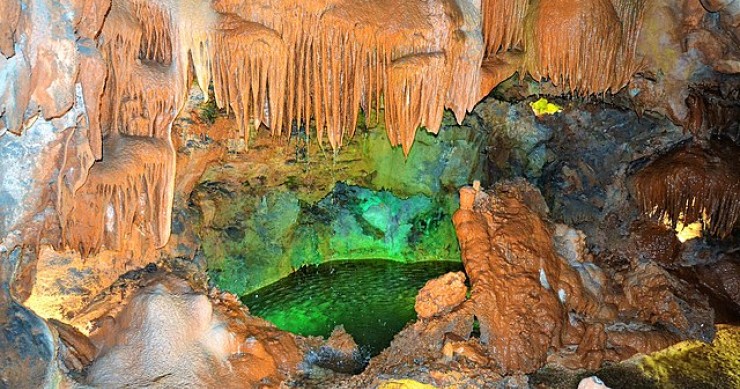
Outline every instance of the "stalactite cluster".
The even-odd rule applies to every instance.
[[[486,52],[488,56],[496,55],[496,53],[518,48],[523,50],[524,28],[524,21],[530,0],[482,0],[483,26],[483,33],[486,43]]]
[[[535,80],[548,79],[565,91],[586,95],[617,91],[626,85],[639,68],[640,62],[634,55],[645,5],[645,0],[542,0],[526,1],[484,0],[482,8],[483,20],[483,33],[488,58],[510,51],[525,52],[518,69],[521,76],[529,72]]]
[[[525,68],[537,78],[548,77],[561,86],[585,93],[619,89],[634,71],[633,48],[641,9],[641,0],[558,1],[540,2],[487,0],[480,7],[465,1],[410,1],[399,4],[389,0],[369,2],[359,0],[302,2],[293,0],[245,2],[229,0],[163,0],[151,2],[135,0],[113,3],[99,40],[108,70],[102,107],[103,134],[169,139],[170,125],[183,103],[193,75],[204,91],[213,83],[217,105],[235,113],[238,127],[231,136],[249,138],[251,128],[265,124],[277,137],[293,125],[315,126],[318,141],[337,151],[354,132],[360,110],[384,118],[389,141],[409,153],[419,126],[435,134],[440,128],[445,106],[453,110],[459,122],[480,98],[482,56],[523,48]],[[116,240],[87,239],[95,247],[117,245]],[[159,170],[162,180],[172,180],[167,171]]]
[[[150,137],[143,137],[113,134],[106,142],[103,161],[94,164],[90,170],[87,182],[74,194],[74,204],[63,225],[63,236],[67,245],[80,251],[83,256],[94,254],[104,247],[114,251],[133,247],[143,250],[160,247],[166,243],[170,233],[171,204],[173,196],[173,182],[168,178],[174,175],[174,151],[167,141]]]
[[[256,23],[243,21],[233,18],[223,18],[213,36],[213,44],[215,53],[213,59],[213,77],[216,100],[219,105],[234,108],[239,128],[245,131],[245,140],[249,141],[249,119],[254,118],[257,124],[264,123],[273,130],[274,134],[279,135],[282,128],[283,109],[284,91],[283,85],[287,62],[286,51],[282,41],[275,31]]]
[[[251,96],[269,94],[268,102],[249,102],[269,107],[269,118],[262,117],[264,111],[244,112],[244,99],[238,102],[224,99],[224,91],[236,90],[238,85],[264,85],[260,80],[248,80],[246,76],[260,77],[260,72],[241,75],[241,84],[236,79],[223,77],[223,71],[214,71],[216,83],[236,83],[216,87],[222,91],[218,104],[229,103],[240,119],[241,126],[246,126],[248,116],[261,123],[269,121],[273,134],[281,134],[282,128],[293,123],[309,123],[313,118],[319,142],[327,138],[333,150],[341,147],[345,137],[353,134],[360,108],[367,113],[384,105],[386,112],[386,125],[392,145],[403,145],[405,152],[409,153],[417,127],[424,126],[433,133],[439,130],[444,106],[453,107],[459,120],[476,102],[482,52],[475,58],[465,58],[463,54],[474,42],[473,38],[459,37],[463,22],[460,8],[453,2],[382,2],[347,1],[336,4],[321,2],[277,2],[270,7],[219,0],[213,6],[219,13],[239,15],[242,24],[258,23],[278,33],[279,38],[266,41],[273,56],[270,67],[277,67],[276,74],[285,73],[285,81],[275,78],[268,87],[269,92],[259,90]],[[218,47],[224,44],[235,44],[217,37],[211,43],[215,48],[214,63],[242,63],[245,53]],[[288,58],[280,59],[283,49]],[[233,17],[227,23],[234,25]],[[398,85],[390,79],[404,83]],[[245,42],[254,38],[242,38]]]
[[[608,91],[616,92],[628,83],[631,77],[636,71],[639,64],[635,58],[635,48],[644,4],[643,0],[565,0],[543,1],[533,1],[526,19],[526,49],[524,67],[535,79],[547,78],[564,89],[582,94],[602,93]]]
[[[104,90],[94,90],[100,103],[87,104],[101,114],[101,127],[97,135],[91,137],[91,144],[96,141],[98,162],[91,167],[83,186],[58,191],[58,204],[62,233],[62,245],[78,250],[85,256],[96,253],[102,249],[121,250],[128,249],[140,252],[163,246],[169,237],[175,159],[170,138],[170,128],[184,100],[183,92],[187,78],[182,75],[178,37],[172,9],[157,3],[142,2],[113,2],[100,36],[99,45],[105,66],[97,71],[108,74]]]
[[[413,55],[394,61],[391,68],[386,95],[386,122],[388,136],[392,145],[402,145],[404,152],[408,154],[414,139],[416,129],[422,125],[434,132],[439,131],[443,110],[444,81],[435,76],[444,68],[444,56],[440,53],[433,54]]]
[[[101,41],[102,51],[107,63],[109,76],[106,85],[104,99],[104,122],[108,127],[106,133],[116,132],[123,134],[164,138],[169,137],[169,127],[180,108],[183,98],[184,83],[180,74],[180,65],[173,60],[173,47],[176,43],[171,14],[154,3],[140,2],[128,7],[123,3],[114,2],[103,29]]]
[[[79,73],[89,122],[88,138],[95,160],[120,159],[120,149],[103,145],[123,136],[151,138],[153,144],[169,144],[170,126],[183,106],[193,78],[206,91],[213,84],[217,104],[234,112],[239,127],[231,136],[249,138],[250,128],[265,124],[277,137],[293,126],[314,127],[318,139],[337,151],[355,131],[360,110],[384,121],[390,143],[410,153],[418,127],[436,133],[440,128],[445,107],[451,109],[459,122],[481,97],[483,59],[511,51],[523,52],[523,61],[504,60],[507,73],[519,69],[580,93],[597,93],[621,88],[638,67],[633,53],[644,0],[603,0],[501,1],[436,0],[432,1],[352,0],[331,1],[265,0],[245,2],[233,0],[130,0],[124,1],[86,0],[74,22],[78,39],[56,39],[56,46],[76,45],[75,58],[67,60],[40,43],[24,58],[11,57],[16,27],[24,23],[17,1],[4,2],[2,8],[10,16],[0,31],[1,66],[29,76],[12,79],[18,91],[0,107],[5,127],[18,132],[29,101],[50,118],[70,107],[73,94],[56,93],[71,86]],[[97,172],[93,170],[83,188],[76,184],[58,192],[65,209],[59,211],[63,226],[74,212],[86,212],[69,206],[77,204],[75,192],[90,193]],[[106,239],[90,238],[68,243],[93,243],[82,251],[96,251]],[[54,61],[71,66],[68,73],[45,68]],[[168,169],[156,170],[167,187],[173,177]],[[44,72],[55,75],[47,78],[37,76]],[[29,62],[39,69],[29,73]],[[127,210],[135,205],[120,203]],[[497,80],[506,78],[495,72]]]
[[[643,211],[647,214],[663,218],[667,216],[672,222],[674,227],[679,222],[686,224],[701,222],[705,231],[721,238],[729,236],[740,221],[740,174],[737,169],[738,163],[738,148],[730,143],[710,142],[711,148],[695,144],[681,146],[660,157],[638,172],[633,178],[636,199]]]

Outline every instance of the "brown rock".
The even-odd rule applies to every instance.
[[[443,347],[442,354],[446,360],[451,361],[456,358],[464,358],[481,367],[490,365],[490,360],[487,356],[485,351],[479,343],[465,340],[455,341],[446,341]]]
[[[324,346],[342,354],[351,355],[359,351],[359,347],[353,338],[344,328],[344,326],[340,325],[335,328],[326,342]]]
[[[54,319],[48,321],[56,330],[62,343],[62,347],[60,347],[62,358],[68,368],[77,371],[81,371],[93,361],[97,354],[97,349],[94,344],[90,341],[88,337],[83,334],[75,328],[69,325]]]
[[[416,298],[415,309],[419,317],[423,319],[443,315],[451,311],[465,301],[467,290],[465,283],[466,275],[462,272],[449,273],[427,282],[424,287],[420,290]]]
[[[106,139],[104,151],[105,159],[94,164],[84,185],[70,198],[61,199],[62,203],[72,204],[68,214],[62,216],[63,237],[66,246],[79,251],[85,257],[98,252],[104,248],[115,250],[131,249],[141,257],[149,250],[165,246],[170,234],[171,213],[174,191],[175,155],[169,140],[115,134]]]
[[[676,340],[676,336],[654,326],[670,328],[684,336],[703,336],[712,329],[712,315],[701,298],[657,266],[637,269],[630,273],[622,286],[626,296],[606,294],[618,289],[590,259],[582,234],[563,225],[556,229],[555,240],[550,226],[543,218],[542,196],[525,181],[498,184],[492,191],[478,193],[472,209],[460,209],[453,217],[461,247],[464,265],[473,285],[470,302],[481,327],[481,343],[486,347],[488,355],[506,372],[529,372],[539,369],[547,360],[571,368],[598,368],[603,361],[624,359],[638,352],[652,352]],[[634,342],[634,348],[624,347]]]
[[[460,210],[453,217],[461,247],[464,265],[472,283],[471,297],[475,315],[479,319],[481,328],[481,341],[487,348],[489,353],[505,371],[532,372],[544,364],[550,347],[556,344],[565,313],[559,301],[556,288],[560,273],[560,259],[555,255],[550,234],[544,222],[522,202],[515,185],[490,194],[479,194],[474,210]]]
[[[0,15],[3,15],[3,21],[0,25],[0,54],[6,57],[11,57],[15,55],[14,41],[14,34],[20,17],[21,5],[20,0],[5,0],[0,3]]]
[[[644,263],[637,266],[627,277],[623,285],[626,298],[619,310],[626,312],[634,310],[634,317],[641,321],[652,325],[657,324],[669,329],[682,340],[689,339],[699,339],[710,342],[714,336],[714,313],[709,304],[707,298],[690,285],[676,278],[656,264],[650,263]]]

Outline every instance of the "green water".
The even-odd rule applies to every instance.
[[[280,329],[307,336],[329,336],[334,327],[341,324],[353,337],[364,353],[374,356],[388,346],[394,336],[409,322],[415,319],[414,302],[418,291],[428,280],[451,271],[462,271],[462,264],[458,262],[431,261],[408,264],[382,260],[354,260],[326,263],[318,266],[306,267],[281,280],[242,297],[242,301],[248,306],[252,314],[259,316],[273,323]]]

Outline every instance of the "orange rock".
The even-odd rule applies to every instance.
[[[466,275],[462,272],[457,272],[446,274],[427,282],[424,287],[420,290],[416,298],[415,310],[420,318],[424,319],[448,313],[465,301],[467,290],[465,283]]]
[[[464,265],[472,285],[470,302],[480,323],[481,341],[490,357],[507,373],[536,371],[548,361],[572,368],[598,368],[603,361],[624,359],[638,352],[654,352],[679,338],[651,325],[655,324],[672,327],[689,337],[704,336],[705,320],[711,321],[711,315],[701,301],[670,278],[657,272],[657,267],[636,270],[623,284],[626,297],[602,294],[614,288],[595,265],[582,263],[589,256],[584,250],[582,237],[576,233],[569,233],[564,226],[558,228],[557,242],[553,241],[552,227],[544,220],[546,208],[538,191],[523,180],[499,184],[489,192],[477,192],[472,208],[460,208],[453,217],[461,248]],[[678,293],[688,299],[690,307],[683,308],[682,300],[673,293]],[[475,191],[464,187],[462,197]],[[555,249],[556,242],[560,251],[569,259],[562,258]],[[617,300],[619,312],[610,300]],[[696,318],[708,313],[709,319]]]

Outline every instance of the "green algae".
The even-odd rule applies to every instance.
[[[461,125],[455,124],[451,115],[447,114],[439,136],[419,129],[416,142],[407,159],[401,149],[391,147],[381,124],[367,130],[368,122],[378,122],[374,116],[367,122],[362,116],[356,134],[338,154],[318,147],[315,139],[305,144],[290,138],[287,143],[275,144],[258,137],[245,154],[231,156],[229,162],[206,171],[192,198],[200,209],[201,221],[196,223],[210,277],[219,288],[238,294],[243,294],[273,282],[304,266],[345,259],[383,258],[406,263],[430,260],[461,260],[451,216],[458,207],[457,189],[476,180],[485,181],[485,156],[481,151],[487,138],[485,130],[473,114]],[[308,149],[299,159],[297,148],[302,145]]]

